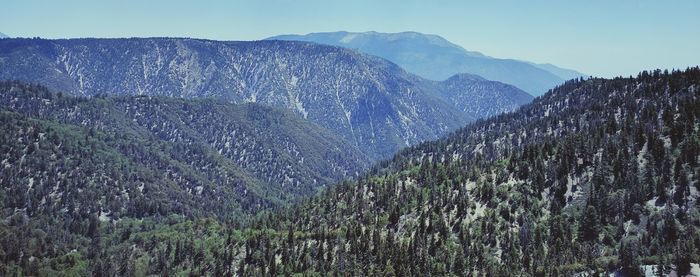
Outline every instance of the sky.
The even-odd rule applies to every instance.
[[[493,57],[518,59],[541,63],[550,63],[599,77],[630,76],[642,70],[660,68],[669,69],[700,65],[700,0],[661,1],[643,0],[580,0],[576,1],[544,0],[510,0],[474,1],[361,0],[345,1],[321,0],[267,0],[247,1],[121,0],[117,1],[91,0],[40,1],[36,0],[3,0],[0,4],[0,32],[13,37],[70,38],[87,37],[189,37],[219,40],[256,40],[279,34],[304,34],[312,32],[345,31],[367,31],[390,32],[414,31],[439,35],[471,51],[478,51]]]

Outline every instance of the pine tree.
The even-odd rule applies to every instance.
[[[684,235],[683,239],[678,240],[677,244],[675,248],[674,257],[674,262],[678,276],[684,276],[690,273],[691,267],[692,256],[696,251],[693,241],[693,232],[689,229]]]
[[[663,214],[663,224],[662,235],[665,242],[669,244],[674,245],[678,237],[678,233],[679,233],[677,224],[673,213],[673,209],[671,205],[667,203],[664,209]]]
[[[642,274],[640,267],[640,263],[639,252],[640,246],[638,238],[635,236],[624,238],[621,242],[619,253],[619,261],[622,273],[626,276],[641,276]]]
[[[598,238],[599,225],[598,214],[595,207],[588,205],[585,209],[583,214],[581,220],[579,227],[579,238],[584,241],[592,241]]]

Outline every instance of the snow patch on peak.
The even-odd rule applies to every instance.
[[[356,33],[352,33],[345,35],[340,41],[341,43],[345,43],[346,44],[351,42],[356,38],[358,34]]]

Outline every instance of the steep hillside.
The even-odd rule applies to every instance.
[[[346,49],[309,43],[276,41],[230,42],[184,39],[153,38],[149,39],[78,39],[64,40],[12,39],[0,41],[0,80],[19,80],[46,85],[52,89],[78,95],[119,94],[184,97],[189,98],[214,97],[235,103],[254,102],[287,109],[332,131],[351,142],[373,159],[388,158],[400,148],[430,139],[434,139],[487,114],[472,113],[472,117],[462,112],[462,107],[474,103],[454,103],[441,97],[441,86],[408,73],[388,61]],[[476,112],[485,109],[508,111],[515,105],[521,104],[518,99],[510,101],[502,106],[472,107]],[[488,95],[499,91],[463,90],[455,93],[472,93]],[[464,83],[462,87],[479,87],[483,80],[478,84]]]
[[[20,209],[30,217],[55,213],[86,217],[96,215],[115,220],[125,217],[166,216],[175,214],[190,217],[216,217],[222,219],[241,219],[253,212],[291,202],[298,197],[314,193],[317,188],[342,179],[354,177],[368,166],[369,159],[353,146],[327,131],[292,114],[255,104],[235,105],[213,100],[189,100],[154,97],[78,98],[54,94],[44,88],[16,83],[0,83],[0,106],[3,118],[3,131],[1,180],[6,217]]]
[[[464,74],[458,74],[442,82],[436,84],[440,88],[441,96],[447,101],[456,105],[459,110],[474,118],[486,118],[500,114],[506,111],[514,111],[519,107],[532,101],[532,96],[514,86],[498,82],[490,81],[484,79],[476,75]]]
[[[636,276],[641,265],[666,273],[685,273],[700,260],[700,214],[698,210],[700,156],[700,67],[680,72],[644,72],[635,78],[572,80],[515,112],[471,124],[443,139],[406,149],[357,180],[340,184],[299,205],[279,212],[261,214],[247,226],[226,225],[212,220],[190,220],[174,217],[162,222],[149,217],[138,221],[127,219],[107,224],[66,216],[63,225],[40,224],[27,218],[23,209],[5,209],[6,219],[0,223],[3,269],[7,276],[18,272],[55,274],[132,275],[158,274],[255,276],[301,273],[312,275],[414,276],[473,275],[498,276],[562,276],[616,272]],[[52,228],[73,228],[70,237]],[[8,126],[25,126],[13,122]],[[14,135],[32,134],[18,131]],[[19,199],[2,203],[18,203]]]
[[[323,274],[346,272],[362,275],[468,275],[509,276],[513,274],[563,276],[584,272],[618,271],[634,277],[642,264],[652,265],[655,270],[687,272],[691,263],[700,261],[700,216],[698,212],[700,136],[700,69],[696,67],[683,72],[644,72],[636,78],[598,79],[570,81],[516,112],[473,124],[446,138],[407,149],[369,175],[355,182],[340,185],[298,207],[271,217],[262,217],[254,228],[278,230],[251,237],[243,247],[245,257],[239,260],[238,272],[247,275],[287,272],[315,272]]]
[[[509,59],[500,59],[486,56],[478,52],[469,51],[438,36],[413,32],[391,33],[365,32],[361,33],[345,32],[330,32],[326,33],[313,33],[305,35],[283,35],[267,38],[270,40],[307,41],[356,49],[365,53],[385,58],[418,75],[433,80],[444,80],[456,74],[465,73],[475,74],[490,80],[498,81],[516,86],[535,96],[541,95],[568,79],[577,78],[583,75],[572,70],[564,69],[549,65],[540,65],[527,62]],[[571,74],[576,75],[570,78]]]

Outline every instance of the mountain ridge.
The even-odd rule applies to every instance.
[[[585,77],[589,77],[584,74],[577,71],[571,69],[563,68],[557,66],[550,63],[541,63],[541,64],[530,62],[524,61],[531,64],[537,67],[548,71],[564,80],[568,80],[580,78]]]
[[[390,33],[371,32],[362,32],[364,33],[338,32],[310,33],[305,35],[282,35],[265,38],[271,40],[285,40],[308,41],[357,49],[365,53],[380,56],[398,64],[410,72],[415,73],[428,79],[441,81],[459,73],[469,73],[478,75],[490,80],[498,81],[510,84],[520,88],[535,96],[541,95],[551,88],[571,78],[561,78],[560,76],[569,76],[576,73],[572,70],[520,61],[515,59],[502,59],[490,57],[477,52],[469,51],[437,35],[425,34],[414,32]]]
[[[700,68],[696,67],[681,71],[646,71],[633,78],[570,80],[515,111],[471,123],[446,137],[407,148],[354,180],[342,182],[290,208],[258,214],[253,221],[240,225],[199,217],[125,217],[117,222],[101,222],[105,215],[80,204],[95,202],[89,191],[67,194],[79,204],[57,211],[35,209],[48,205],[33,195],[54,195],[44,182],[27,181],[2,192],[5,220],[0,221],[3,271],[55,275],[70,272],[80,275],[144,275],[160,273],[227,276],[300,275],[426,276],[469,275],[502,276],[566,276],[589,273],[639,275],[652,268],[665,274],[688,272],[700,253],[699,215],[700,183],[700,127]],[[76,135],[62,136],[0,112],[4,140],[16,145],[10,153],[19,158],[3,159],[3,163],[13,162],[41,170],[41,160],[54,161],[45,153],[45,142],[55,138],[72,153],[89,153],[91,147],[72,147],[96,135],[85,129]],[[2,100],[31,112],[43,112],[12,97]],[[3,166],[0,178],[23,172]],[[52,104],[39,90],[35,103],[42,105]],[[155,209],[146,204],[132,209],[134,214]],[[141,100],[152,104],[160,98],[141,96]],[[89,159],[80,159],[88,169],[94,165]],[[215,200],[207,197],[202,205]],[[48,158],[34,159],[40,153]],[[70,109],[61,112],[70,116]]]
[[[45,85],[56,90],[78,95],[91,95],[102,94],[159,95],[191,98],[214,97],[235,103],[255,102],[291,110],[299,115],[335,132],[358,147],[375,160],[388,157],[400,148],[445,134],[484,114],[468,115],[460,110],[461,103],[453,103],[441,98],[440,86],[405,71],[390,61],[343,48],[304,42],[265,41],[245,42],[232,42],[192,39],[162,38],[152,39],[130,38],[126,39],[75,39],[53,40],[31,39],[12,39],[0,41],[0,79],[16,79]],[[504,99],[504,107],[493,107],[498,111],[508,111],[515,105],[523,104],[522,99],[513,100]],[[471,91],[463,90],[468,95]]]

